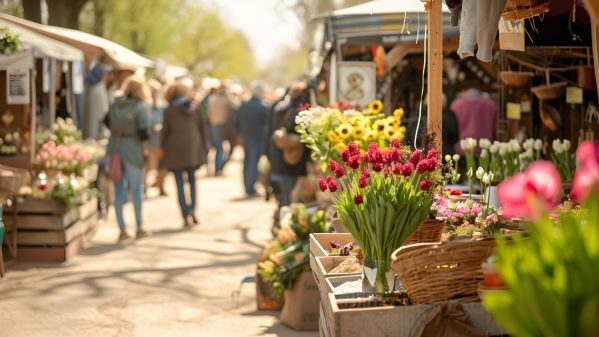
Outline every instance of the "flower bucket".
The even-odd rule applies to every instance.
[[[500,204],[497,193],[497,186],[491,186],[487,189],[486,194],[486,196],[489,203],[489,206],[497,210],[500,206]]]
[[[395,285],[396,276],[394,271],[391,270],[389,261],[364,261],[362,279],[362,293],[381,293],[393,290]]]

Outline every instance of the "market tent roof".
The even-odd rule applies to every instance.
[[[34,66],[34,61],[33,52],[31,47],[27,47],[20,51],[10,54],[0,55],[0,70],[4,70],[12,68],[15,69],[32,69]]]
[[[105,55],[113,61],[117,67],[127,69],[148,68],[153,66],[153,61],[119,44],[98,36],[76,30],[60,27],[43,25],[5,14],[0,13],[0,18],[10,21],[33,30],[44,35],[67,43],[83,50],[86,54],[88,61],[90,61],[101,55]]]
[[[344,43],[361,44],[377,43],[390,45],[406,39],[424,38],[424,30],[427,25],[427,17],[423,3],[419,0],[375,0],[363,4],[334,11],[329,16],[333,34]],[[460,30],[456,27],[452,27],[450,13],[447,7],[443,3],[443,22],[445,34],[449,32],[456,33]]]
[[[0,17],[0,26],[9,30],[11,34],[17,35],[25,48],[31,48],[33,52],[34,57],[42,58],[47,57],[67,61],[79,61],[83,60],[83,51],[56,40],[38,33]]]

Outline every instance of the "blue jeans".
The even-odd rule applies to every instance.
[[[225,125],[210,125],[210,131],[211,145],[215,148],[216,152],[215,161],[214,166],[215,164],[215,174],[219,173],[223,170],[225,162],[223,145],[224,129]]]
[[[123,215],[123,207],[125,203],[127,186],[129,188],[133,201],[137,228],[140,229],[142,226],[142,204],[144,191],[143,190],[143,176],[144,178],[143,168],[134,166],[124,162],[121,179],[115,183],[115,208],[118,225],[121,231],[125,231],[126,227]]]
[[[196,203],[196,193],[195,168],[186,168],[188,169],[176,170],[173,171],[175,178],[177,187],[178,195],[178,199],[181,211],[184,218],[195,213]],[[188,180],[190,201],[188,202],[186,197],[184,179],[183,174],[186,174],[187,182]]]
[[[274,182],[278,186],[280,197],[280,206],[289,206],[291,203],[291,194],[297,182],[298,176],[293,176],[277,174],[273,174],[271,178],[272,182]]]
[[[256,193],[255,186],[254,186],[258,179],[258,164],[260,157],[263,153],[263,145],[264,141],[260,139],[256,140],[244,140],[243,144],[244,150],[244,159],[243,176],[245,189],[246,193],[250,195]]]

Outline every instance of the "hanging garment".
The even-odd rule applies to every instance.
[[[506,4],[508,0],[486,0],[482,1],[474,0],[463,0],[460,27],[460,37],[458,54],[462,59],[468,57],[474,56],[474,48],[475,42],[478,46],[478,50],[476,55],[479,60],[485,62],[492,62],[492,51],[497,34],[499,21]]]

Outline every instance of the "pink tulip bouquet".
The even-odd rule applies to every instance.
[[[390,267],[389,259],[393,251],[401,246],[418,228],[429,215],[429,211],[433,197],[433,192],[440,184],[440,175],[437,170],[440,165],[438,152],[434,148],[426,153],[420,150],[414,150],[400,145],[399,140],[394,140],[389,150],[381,150],[376,143],[371,143],[364,155],[352,141],[341,153],[342,163],[330,160],[329,169],[333,174],[317,182],[321,191],[328,191],[333,194],[334,206],[340,219],[362,249],[365,263],[365,270],[376,269],[376,282],[371,282],[376,292],[389,290],[393,285],[386,280]]]
[[[527,171],[507,180],[499,186],[499,196],[505,215],[530,219],[529,236],[525,239],[516,236],[509,245],[503,240],[498,241],[495,267],[509,290],[489,292],[483,296],[484,305],[508,334],[518,336],[558,336],[562,337],[587,336],[599,336],[599,321],[596,316],[599,311],[599,280],[597,273],[599,262],[599,143],[583,142],[577,150],[578,167],[574,177],[571,198],[583,204],[582,211],[565,212],[556,218],[550,218],[549,213],[558,203],[561,193],[559,172],[551,162],[534,162]]]
[[[55,171],[61,171],[66,174],[75,173],[79,173],[86,167],[92,164],[94,158],[85,149],[81,144],[59,145],[52,141],[48,141],[42,145],[37,154],[34,163],[38,170]]]

